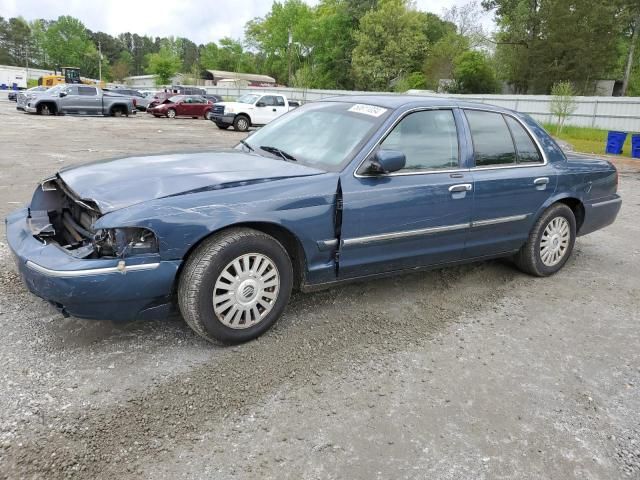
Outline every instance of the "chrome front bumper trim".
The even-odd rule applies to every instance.
[[[25,263],[27,267],[35,271],[48,276],[65,278],[89,276],[109,274],[117,273],[122,274],[139,271],[152,270],[159,267],[161,263],[152,263],[127,266],[123,263],[121,266],[97,268],[95,269],[73,270],[56,270],[47,268],[37,264],[29,260]]]

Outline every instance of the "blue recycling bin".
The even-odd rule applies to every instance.
[[[632,134],[632,145],[631,156],[634,158],[640,158],[640,134]]]
[[[627,132],[613,131],[609,131],[608,134],[606,148],[606,153],[618,155],[622,153],[624,144],[627,136]]]

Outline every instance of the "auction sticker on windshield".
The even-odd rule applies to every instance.
[[[360,104],[355,104],[347,111],[352,112],[359,113],[376,117],[383,115],[388,109],[372,105]]]

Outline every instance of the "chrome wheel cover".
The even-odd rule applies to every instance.
[[[226,266],[216,280],[213,292],[213,302],[214,312],[220,322],[229,328],[238,329],[244,329],[254,326],[264,319],[273,308],[277,300],[280,286],[280,278],[278,270],[274,262],[267,256],[257,253],[248,253],[237,258]]]
[[[238,123],[238,128],[243,131],[247,129],[248,127],[248,121],[243,118],[242,118],[238,120],[237,125]]]
[[[569,247],[571,232],[569,222],[563,217],[559,216],[552,219],[547,225],[542,235],[540,243],[540,257],[543,264],[548,267],[552,267],[557,265],[564,258]]]
[[[176,113],[175,110],[171,109],[169,109],[167,113],[167,116],[170,118],[174,118],[176,117]]]

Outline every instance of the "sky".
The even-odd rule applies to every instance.
[[[218,40],[223,37],[242,38],[246,22],[256,17],[263,16],[270,11],[273,0],[108,0],[104,1],[80,0],[0,0],[0,16],[7,18],[21,16],[29,20],[40,18],[54,19],[62,15],[70,15],[79,19],[92,31],[101,31],[114,35],[127,31],[141,35],[160,36],[179,36],[188,38],[198,44],[202,44]],[[421,10],[441,14],[443,10],[455,5],[464,5],[469,0],[416,0],[417,7]],[[318,0],[305,0],[310,5],[316,4]]]

